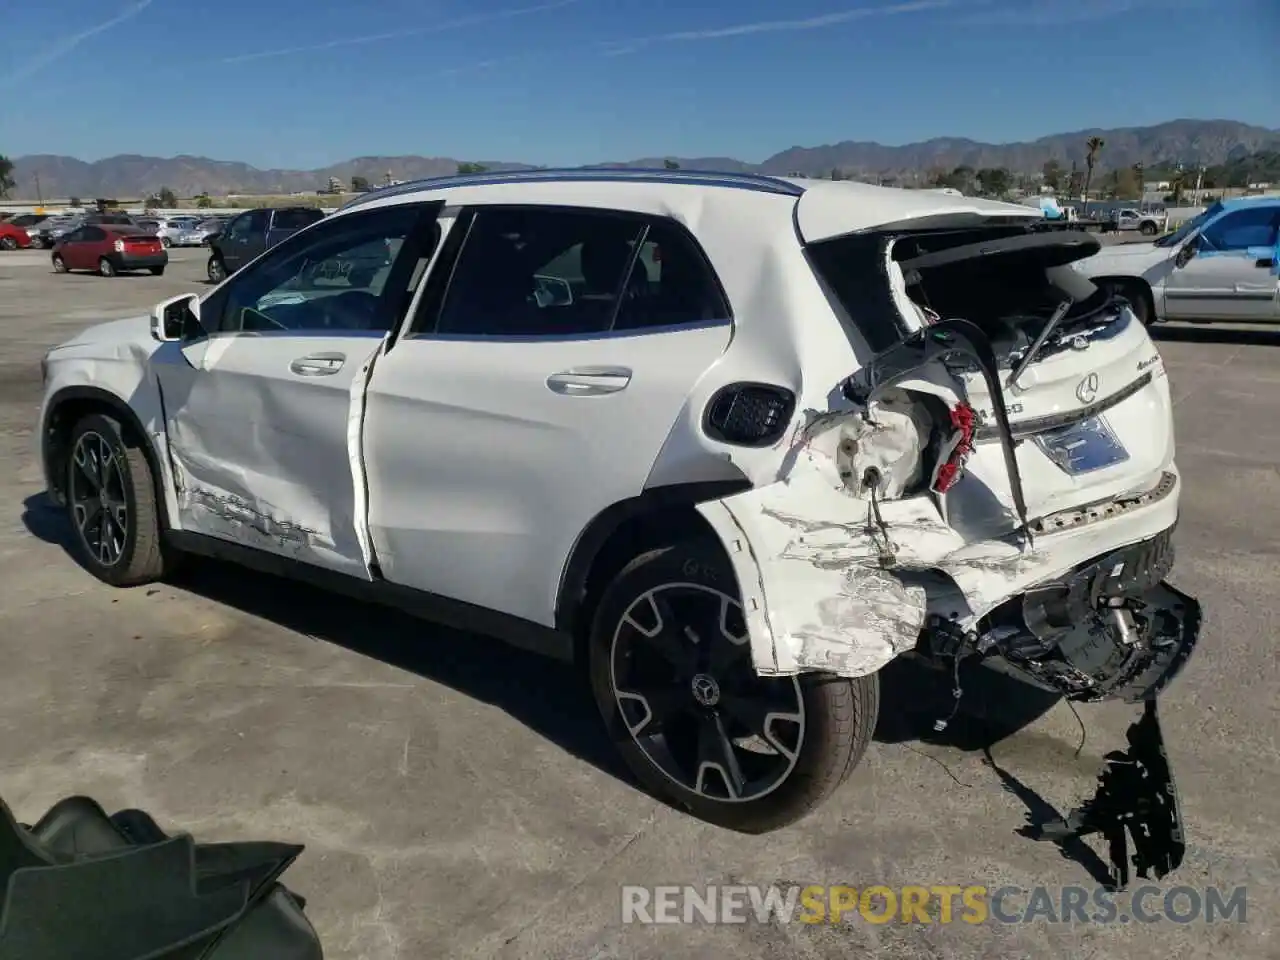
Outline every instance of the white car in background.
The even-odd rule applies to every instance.
[[[1144,323],[1174,320],[1280,323],[1280,196],[1243,198],[1217,202],[1173,232],[1152,242],[1111,246],[1073,264],[1076,270],[1096,283],[1126,297]]]
[[[273,247],[206,294],[175,297],[145,316],[94,327],[48,353],[40,434],[50,496],[66,509],[85,566],[120,587],[155,581],[180,551],[213,555],[401,606],[586,664],[597,704],[627,763],[647,786],[713,822],[750,833],[776,829],[814,809],[844,781],[870,741],[879,705],[878,670],[905,654],[953,669],[970,656],[1073,699],[1151,700],[1183,665],[1199,631],[1199,604],[1165,584],[1179,497],[1168,381],[1158,352],[1126,303],[1099,290],[1067,265],[1098,248],[1086,234],[1035,232],[1040,210],[989,201],[847,183],[679,171],[547,170],[455,177],[373,191]]]

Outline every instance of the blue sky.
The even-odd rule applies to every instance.
[[[854,139],[896,144],[945,135],[1001,142],[1096,126],[1145,125],[1179,117],[1226,118],[1280,128],[1280,5],[1273,0],[723,0],[218,0],[62,0],[40,3],[0,0],[0,154],[58,153],[91,160],[119,153],[167,156],[191,154],[268,166],[310,169],[355,156],[405,154],[571,165],[661,155],[734,157],[757,162],[786,147]]]

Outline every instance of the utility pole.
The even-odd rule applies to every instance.
[[[1203,178],[1205,171],[1205,167],[1199,166],[1197,173],[1197,178],[1193,202],[1193,205],[1199,206],[1200,202],[1200,197]]]
[[[43,207],[42,192],[40,182],[40,177],[37,171],[34,176],[37,192],[38,206]]]

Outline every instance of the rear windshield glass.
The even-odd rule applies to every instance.
[[[274,219],[274,228],[279,229],[299,229],[317,221],[324,216],[319,209],[308,209],[306,210],[277,210]]]

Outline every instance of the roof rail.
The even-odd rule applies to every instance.
[[[766,175],[734,172],[637,168],[550,168],[502,171],[427,178],[375,189],[349,201],[338,209],[345,210],[374,200],[427,190],[451,187],[493,185],[513,183],[566,182],[626,182],[721,187],[799,197],[804,191],[804,187],[780,178]]]

